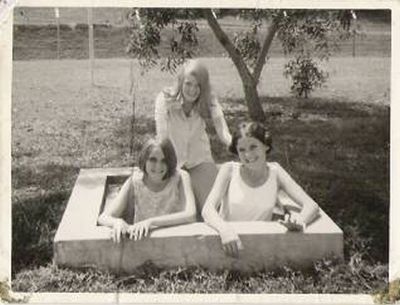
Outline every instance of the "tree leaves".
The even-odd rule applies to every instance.
[[[143,8],[139,9],[134,9],[128,15],[128,19],[132,26],[130,37],[126,52],[133,57],[138,59],[141,67],[147,70],[159,64],[161,58],[158,49],[160,45],[163,31],[172,28],[172,36],[169,42],[170,50],[169,55],[161,60],[161,71],[175,72],[177,67],[183,63],[188,58],[192,58],[195,53],[195,50],[198,44],[198,40],[196,35],[199,30],[195,18],[201,14],[201,10],[167,9]]]

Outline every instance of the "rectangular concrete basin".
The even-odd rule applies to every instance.
[[[238,258],[230,258],[224,254],[217,232],[206,224],[200,222],[153,230],[149,238],[139,241],[125,239],[117,245],[111,241],[109,228],[97,225],[97,218],[104,207],[115,195],[125,179],[132,173],[132,168],[105,168],[100,169],[81,169],[54,240],[54,261],[57,265],[71,267],[84,267],[91,266],[119,273],[131,273],[139,266],[149,261],[157,266],[166,268],[180,266],[201,266],[208,269],[215,270],[223,268],[247,271],[268,270],[285,265],[297,267],[307,267],[317,260],[329,256],[343,257],[343,232],[329,217],[324,211],[320,210],[320,217],[307,227],[304,232],[288,232],[286,228],[276,222],[235,222],[231,223],[243,242],[244,249]],[[298,209],[289,198],[282,196],[281,201],[294,212]]]

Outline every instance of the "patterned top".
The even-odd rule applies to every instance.
[[[182,103],[181,99],[169,101],[166,100],[163,91],[156,97],[155,110],[155,118],[157,130],[157,136],[160,138],[169,138],[173,144],[177,155],[178,163],[179,168],[183,166],[187,168],[192,168],[204,162],[213,162],[209,139],[206,130],[206,125],[204,120],[196,109],[192,110],[189,116],[186,116],[182,108]],[[214,96],[210,110],[212,119],[223,117],[222,108]]]
[[[241,164],[237,162],[230,162],[232,167],[231,178],[227,192],[223,200],[221,211],[222,218],[227,221],[270,221],[272,218],[273,211],[276,206],[277,200],[279,167],[272,163],[267,163],[269,170],[269,175],[265,183],[257,187],[251,187],[244,182],[240,174],[240,170]]]
[[[160,191],[156,192],[149,189],[143,182],[143,172],[134,172],[132,179],[133,197],[130,201],[134,203],[134,223],[145,220],[151,217],[155,217],[182,211],[184,208],[185,198],[181,180],[180,172],[178,169],[175,174],[171,177],[165,187]]]

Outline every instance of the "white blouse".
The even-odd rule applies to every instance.
[[[214,162],[212,157],[209,139],[206,130],[206,125],[204,120],[194,108],[189,116],[186,116],[182,108],[181,100],[171,101],[167,102],[163,92],[156,97],[155,112],[155,118],[158,138],[169,138],[174,146],[177,155],[178,163],[178,167],[184,166],[188,168],[192,168],[204,162]],[[212,119],[223,117],[222,108],[215,98],[213,104],[210,110]]]

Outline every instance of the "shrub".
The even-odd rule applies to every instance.
[[[326,82],[328,75],[328,73],[321,70],[313,59],[307,55],[300,55],[295,58],[291,60],[285,65],[284,74],[286,77],[290,77],[292,81],[291,90],[294,94],[300,97],[308,98],[310,92],[314,90],[318,87],[321,87],[324,82]]]

